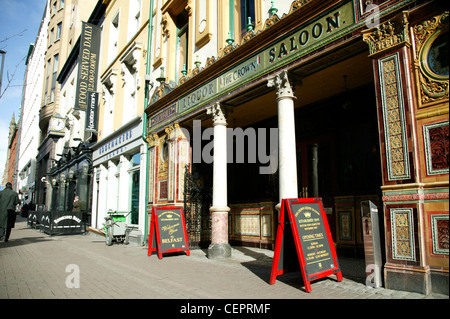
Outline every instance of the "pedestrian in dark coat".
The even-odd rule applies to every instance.
[[[4,190],[0,192],[0,240],[8,241],[11,232],[11,228],[14,228],[16,217],[16,206],[20,201],[17,192],[12,190],[12,185],[9,181],[5,186]]]

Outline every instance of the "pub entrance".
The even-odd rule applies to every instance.
[[[381,163],[375,91],[371,62],[367,57],[367,52],[362,52],[329,66],[304,75],[304,69],[300,68],[290,72],[291,79],[295,86],[295,129],[296,133],[298,197],[318,197],[322,198],[338,256],[347,257],[364,257],[360,206],[362,201],[371,200],[382,212],[381,201]],[[229,243],[273,249],[277,220],[277,211],[273,208],[278,202],[278,172],[267,175],[259,174],[260,163],[228,163],[228,200],[230,208],[229,219]],[[273,91],[269,91],[261,85],[223,102],[233,107],[233,112],[227,118],[229,128],[251,128],[256,131],[260,128],[270,129],[278,127],[276,96]]]
[[[318,197],[322,198],[338,256],[357,257],[364,257],[361,216],[361,202],[369,200],[376,204],[380,210],[381,196],[380,190],[381,184],[381,176],[378,131],[374,89],[373,85],[369,84],[343,93],[296,110],[296,129],[298,181],[299,197]]]

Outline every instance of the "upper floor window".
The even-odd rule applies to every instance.
[[[129,21],[128,32],[128,39],[131,39],[136,33],[139,29],[140,28],[141,16],[141,0],[130,0],[130,6],[129,13],[130,15],[128,21]]]
[[[253,0],[240,0],[240,26],[241,38],[244,36],[247,31],[247,26],[250,24],[255,24],[255,1]]]
[[[56,79],[57,75],[59,55],[58,54],[54,56],[53,69],[52,82],[51,87],[50,102],[54,102],[55,98],[56,83]]]
[[[177,54],[176,61],[176,80],[178,83],[178,78],[181,77],[181,73],[183,70],[187,70],[188,56],[188,28],[189,16],[186,10],[184,10],[176,17],[177,37],[177,51],[176,49]]]
[[[50,40],[49,45],[51,45],[53,43],[54,39],[54,28],[52,28],[50,34]]]
[[[61,22],[57,24],[56,34],[56,38],[55,41],[60,39],[61,35],[62,22]]]
[[[107,60],[110,62],[117,56],[118,48],[119,27],[119,12],[117,12],[111,22],[110,29],[109,34],[110,32],[109,38],[110,36],[108,55],[109,59]]]
[[[49,80],[51,63],[51,59],[50,59],[47,61],[46,76],[44,88],[44,105],[48,103],[47,99],[48,97],[48,84]]]

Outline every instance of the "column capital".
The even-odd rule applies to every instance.
[[[222,125],[226,126],[227,124],[226,118],[228,114],[230,111],[230,109],[220,104],[220,102],[217,102],[207,107],[207,114],[212,115],[213,119],[213,125]]]
[[[290,98],[295,98],[291,84],[289,81],[288,72],[287,70],[283,70],[283,71],[268,79],[268,87],[274,87],[277,91],[277,97],[278,99],[287,97]]]

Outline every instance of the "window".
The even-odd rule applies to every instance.
[[[130,209],[131,213],[129,219],[130,217],[130,224],[138,224],[139,210],[139,200],[140,178],[140,153],[135,153],[137,154],[132,155],[130,159],[130,168],[129,172],[130,178]]]
[[[123,89],[124,94],[123,97],[123,105],[127,106],[123,108],[122,125],[129,121],[137,115],[137,104],[138,76],[140,55],[139,53],[143,46],[140,43],[134,42],[124,54],[120,58],[122,73],[122,78],[124,82]]]
[[[108,55],[108,61],[111,63],[116,56],[118,51],[118,46],[119,26],[119,13],[118,11],[111,22],[110,29],[110,37]]]
[[[111,69],[102,80],[103,96],[104,103],[103,112],[103,116],[102,135],[104,136],[108,135],[113,132],[114,112],[114,106],[115,86],[117,74],[117,69]]]
[[[55,98],[56,81],[58,66],[59,55],[55,55],[54,58],[53,67],[53,71],[51,89],[50,102],[54,102]]]
[[[244,36],[247,31],[247,27],[249,23],[249,19],[251,21],[250,23],[254,25],[255,23],[255,5],[254,0],[241,0],[240,3],[240,14],[241,12],[240,20],[240,24],[241,38]]]
[[[54,28],[52,28],[50,34],[50,40],[49,44],[50,46],[53,42],[54,38]]]
[[[47,104],[48,92],[48,86],[50,71],[51,64],[51,60],[50,58],[47,62],[47,67],[46,78],[44,88],[44,105]]]
[[[176,82],[178,82],[178,78],[181,77],[181,72],[187,69],[188,57],[188,26],[189,16],[186,10],[183,10],[177,17],[176,23],[177,29],[177,48],[176,53],[177,51],[176,64]]]
[[[64,7],[64,0],[60,0],[59,5],[59,9],[65,8]]]
[[[128,32],[128,39],[131,39],[136,33],[139,29],[140,25],[141,18],[140,20],[141,14],[141,0],[131,0],[130,3],[130,15],[128,21],[129,21]]]
[[[62,22],[61,24],[61,22],[57,24],[56,37],[55,41],[60,39],[61,35]]]

